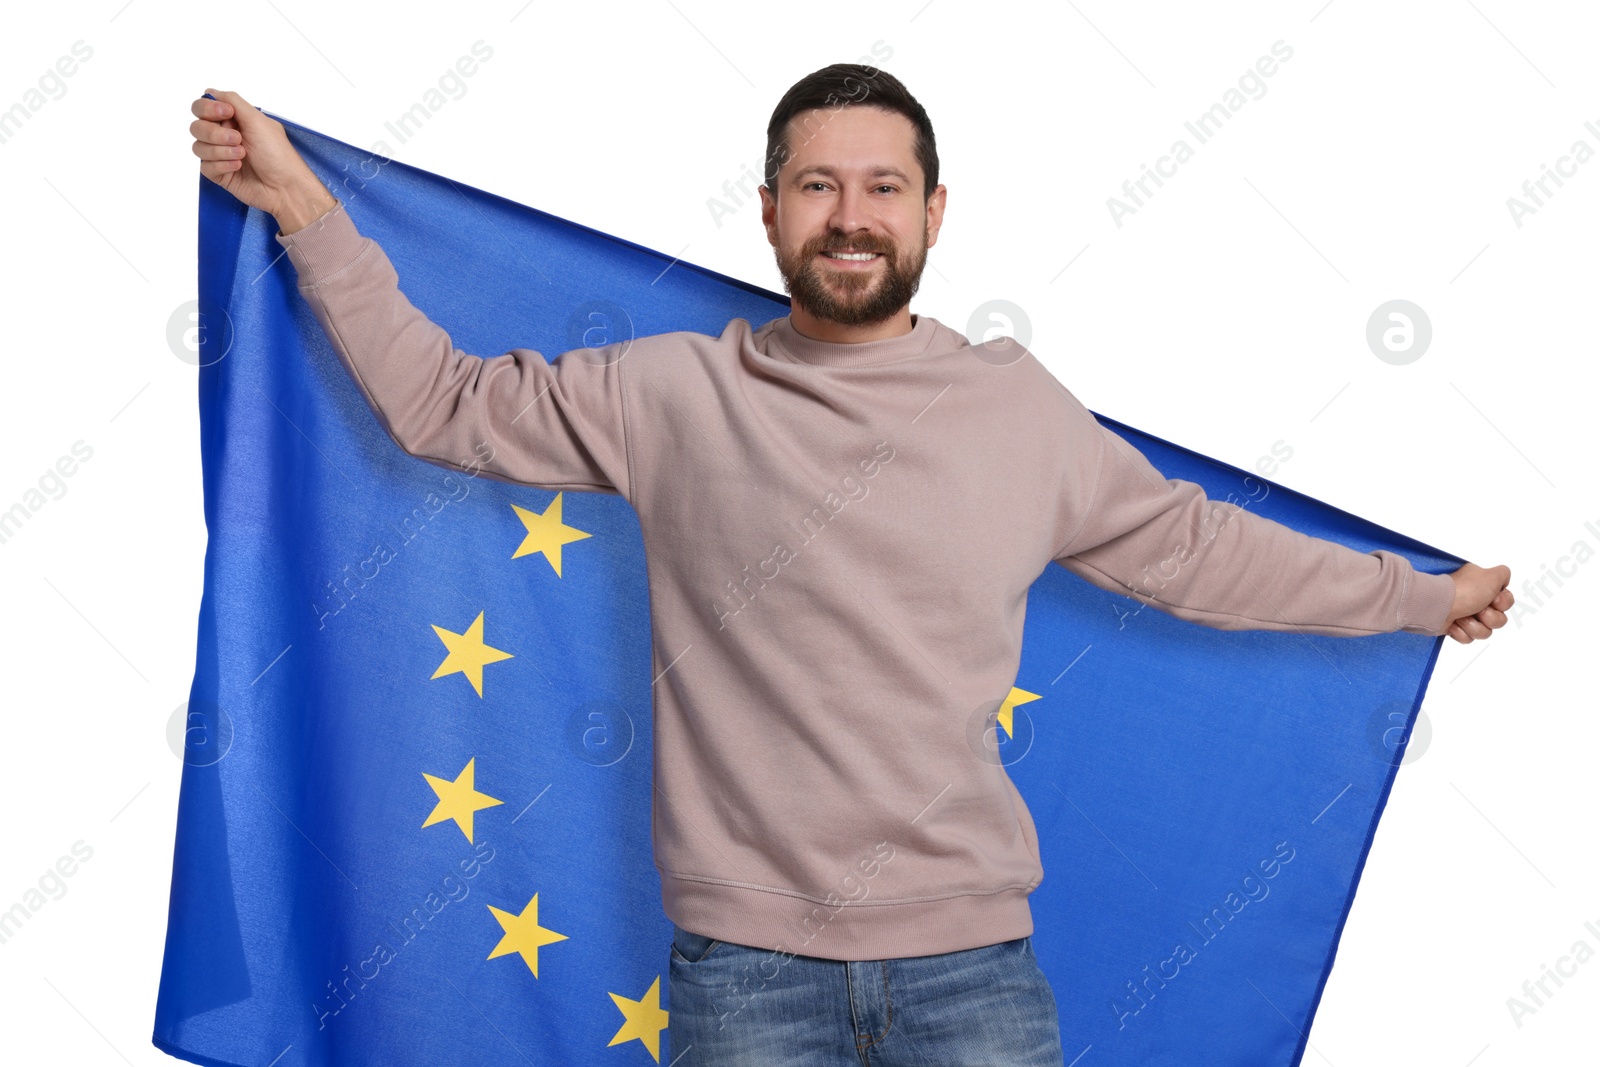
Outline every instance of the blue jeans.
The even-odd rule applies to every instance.
[[[1039,968],[1028,937],[989,946],[937,955],[873,961],[841,961],[796,955],[714,940],[675,926],[669,955],[668,1050],[663,1067],[836,1067],[1061,1067],[1063,1060],[1056,1003],[1050,986]]]

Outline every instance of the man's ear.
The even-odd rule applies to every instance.
[[[946,200],[946,187],[942,183],[936,187],[927,204],[927,245],[931,248],[936,242],[942,223]]]
[[[761,202],[761,220],[766,231],[769,244],[776,247],[778,243],[776,228],[776,201],[768,187],[764,184],[757,187]]]

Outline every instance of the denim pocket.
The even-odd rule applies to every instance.
[[[722,942],[684,929],[674,924],[671,945],[671,954],[678,962],[691,964],[701,962],[714,951]]]

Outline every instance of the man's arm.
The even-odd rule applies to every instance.
[[[332,196],[290,143],[282,124],[231,91],[212,90],[192,103],[194,152],[201,160],[201,173],[244,203],[272,214],[280,226],[276,238],[297,269],[298,285],[340,359],[392,438],[408,453],[434,463],[536,486],[629,494],[619,349],[574,350],[548,363],[537,351],[520,348],[485,359],[457,351],[447,333],[411,304],[398,287],[398,276],[380,245],[358,232],[341,202]]]
[[[297,269],[299,290],[327,334],[339,358],[393,439],[409,454],[440,465],[480,470],[512,481],[549,488],[629,493],[621,381],[623,361],[612,348],[567,351],[550,363],[537,351],[520,347],[488,358],[457,351],[446,331],[413,306],[398,287],[398,276],[380,245],[358,232],[340,200],[330,210],[305,226],[276,236]]]
[[[1231,503],[1209,500],[1198,483],[1164,477],[1140,452],[1114,432],[1099,425],[1081,404],[1081,411],[1097,429],[1095,489],[1083,523],[1055,562],[1099,587],[1126,594],[1176,617],[1221,629],[1289,630],[1328,635],[1351,636],[1399,631],[1470,639],[1488,636],[1490,627],[1503,625],[1510,598],[1508,569],[1464,567],[1454,575],[1419,573],[1404,556],[1387,550],[1362,553],[1336,543],[1304,534]]]

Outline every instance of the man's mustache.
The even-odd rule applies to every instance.
[[[807,246],[808,259],[827,251],[874,252],[893,257],[893,249],[875,244],[860,244],[841,239],[816,242]]]

